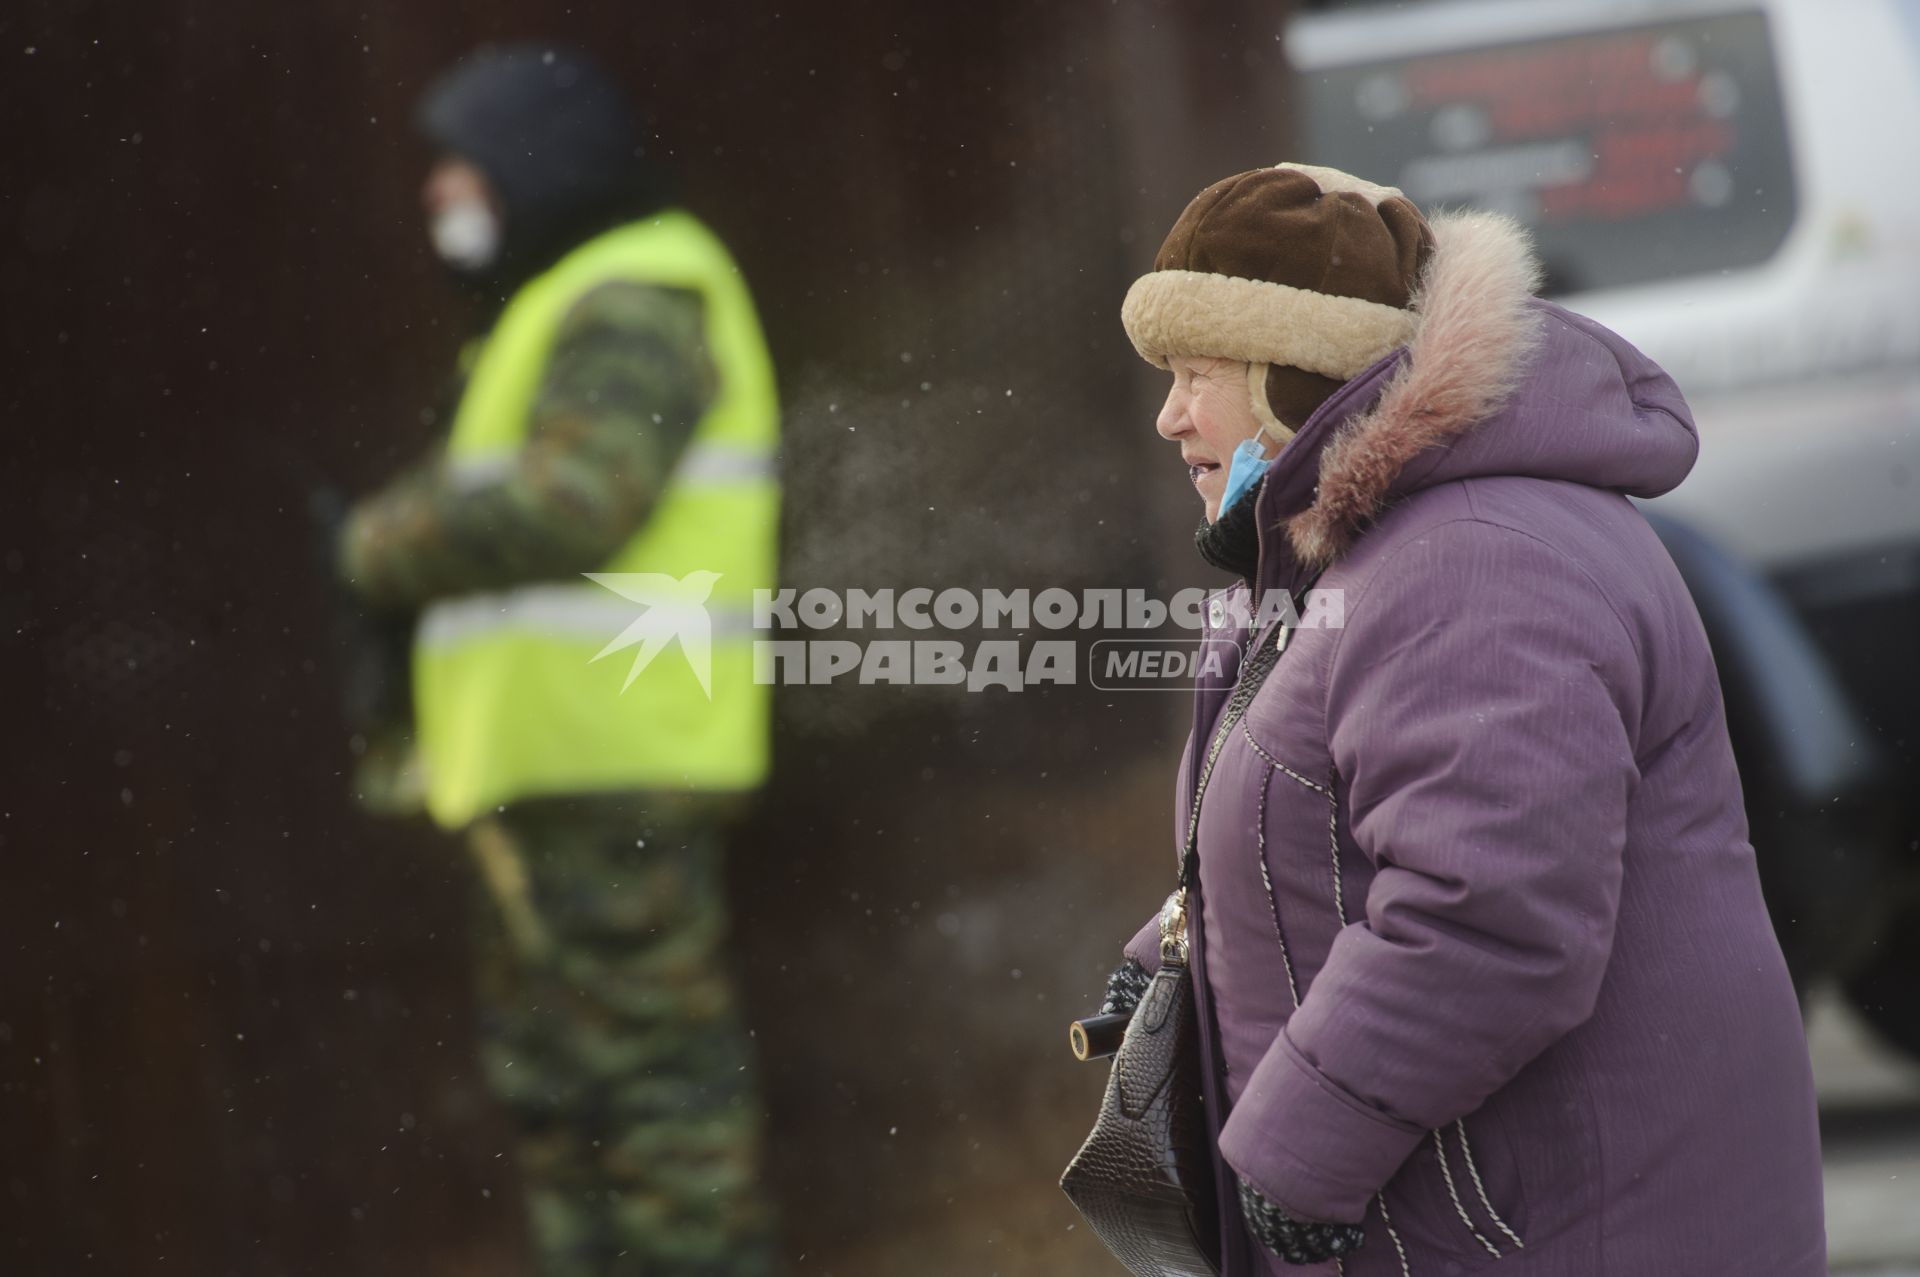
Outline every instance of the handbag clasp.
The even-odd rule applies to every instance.
[[[1166,900],[1160,915],[1161,958],[1163,962],[1186,963],[1188,955],[1186,897],[1186,889],[1182,887],[1173,892]]]

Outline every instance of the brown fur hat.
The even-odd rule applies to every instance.
[[[1416,207],[1398,189],[1376,185],[1329,168],[1284,163],[1235,175],[1208,186],[1184,210],[1159,250],[1152,272],[1135,281],[1122,307],[1123,324],[1142,357],[1164,369],[1169,355],[1229,358],[1249,364],[1249,391],[1256,416],[1268,432],[1284,442],[1336,388],[1412,337],[1418,321],[1410,306],[1433,244],[1432,232]]]

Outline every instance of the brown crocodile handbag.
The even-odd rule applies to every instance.
[[[1198,875],[1198,833],[1200,806],[1221,750],[1285,648],[1288,627],[1282,625],[1253,644],[1216,728],[1195,788],[1180,866],[1179,885],[1161,913],[1161,966],[1133,1013],[1116,1054],[1095,1127],[1062,1176],[1061,1187],[1104,1244],[1135,1277],[1215,1277],[1220,1271],[1220,1221],[1217,1214],[1212,1135],[1205,1111],[1198,1019],[1192,976],[1188,968],[1187,900]]]
[[[1194,990],[1186,961],[1184,887],[1171,898],[1162,916],[1162,964],[1132,1015],[1114,1061],[1096,1125],[1064,1173],[1060,1186],[1107,1248],[1135,1277],[1212,1277],[1219,1273],[1219,1236],[1210,1135],[1204,1107]]]

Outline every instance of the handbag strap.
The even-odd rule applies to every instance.
[[[1225,744],[1278,660],[1285,627],[1283,623],[1272,638],[1263,635],[1243,664],[1211,741],[1193,795],[1185,844],[1182,855],[1179,885],[1182,890],[1189,888],[1197,878],[1198,860],[1198,831],[1201,806],[1216,764]]]
[[[1160,917],[1161,958],[1163,963],[1187,961],[1187,900],[1198,879],[1198,829],[1201,806],[1215,766],[1225,744],[1279,658],[1288,631],[1283,621],[1267,634],[1262,634],[1245,660],[1214,733],[1195,786],[1177,885],[1163,906]]]
[[[1202,802],[1215,766],[1227,740],[1244,715],[1284,650],[1292,628],[1284,617],[1257,639],[1237,674],[1236,681],[1212,738],[1193,794],[1185,844],[1182,852],[1177,895],[1182,895],[1197,881],[1199,820]],[[1289,598],[1303,597],[1320,578],[1317,573]]]

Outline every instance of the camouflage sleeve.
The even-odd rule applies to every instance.
[[[583,297],[565,318],[535,402],[526,441],[506,471],[481,483],[462,482],[436,457],[355,506],[341,536],[341,572],[368,601],[394,607],[416,606],[439,597],[573,575],[601,567],[645,522],[672,466],[716,391],[717,377],[705,344],[701,300],[689,291],[621,282],[604,285]]]

